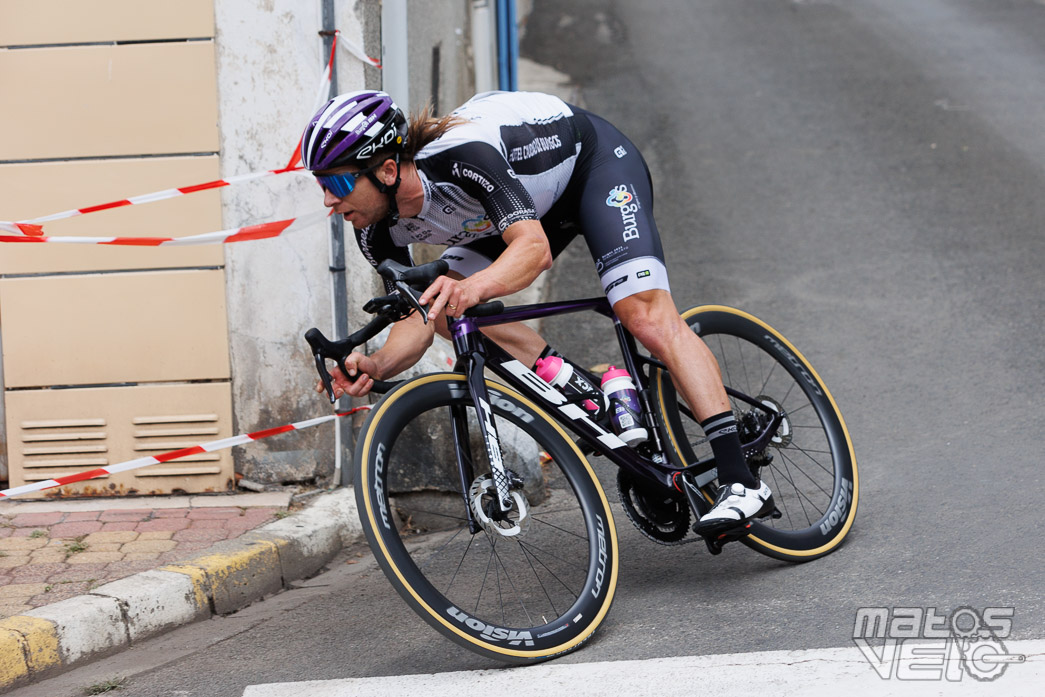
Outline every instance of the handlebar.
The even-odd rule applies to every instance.
[[[343,340],[333,341],[326,338],[318,328],[311,328],[304,334],[315,360],[317,371],[330,399],[331,403],[335,403],[332,378],[326,366],[326,359],[334,360],[344,376],[349,377],[344,360],[355,348],[377,335],[390,324],[405,318],[415,311],[420,312],[424,322],[428,323],[428,308],[420,303],[420,296],[438,277],[447,273],[450,267],[445,260],[439,259],[417,267],[408,267],[391,260],[385,260],[376,268],[380,275],[393,283],[396,289],[392,294],[371,299],[363,306],[363,310],[376,316],[367,324]],[[465,314],[474,317],[494,315],[503,311],[503,304],[499,300],[471,307]],[[371,391],[386,393],[401,381],[375,380]]]

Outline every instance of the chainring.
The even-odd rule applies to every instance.
[[[683,499],[665,495],[651,493],[649,487],[643,487],[621,469],[617,478],[620,499],[625,512],[630,520],[643,535],[660,544],[669,545],[684,544],[690,540],[684,540],[690,528],[690,509],[688,503]]]

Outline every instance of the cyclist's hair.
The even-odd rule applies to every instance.
[[[411,161],[421,149],[446,133],[454,127],[467,123],[466,119],[451,114],[438,117],[434,115],[430,101],[413,114],[409,120],[407,144],[402,156],[404,160]]]

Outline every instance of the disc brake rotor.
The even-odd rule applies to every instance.
[[[488,533],[506,537],[513,537],[525,533],[529,526],[530,520],[529,505],[521,489],[515,489],[509,492],[513,504],[510,511],[501,512],[497,502],[498,498],[492,475],[486,474],[475,479],[469,490],[469,500],[473,514],[478,522]]]

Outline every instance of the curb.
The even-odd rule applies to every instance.
[[[84,595],[48,605],[0,621],[0,690],[50,677],[88,661],[123,650],[129,646],[174,628],[216,615],[229,614],[288,587],[292,582],[315,574],[345,546],[362,538],[353,489],[347,486],[319,496],[308,508],[212,547],[187,560],[140,573],[103,585]]]

